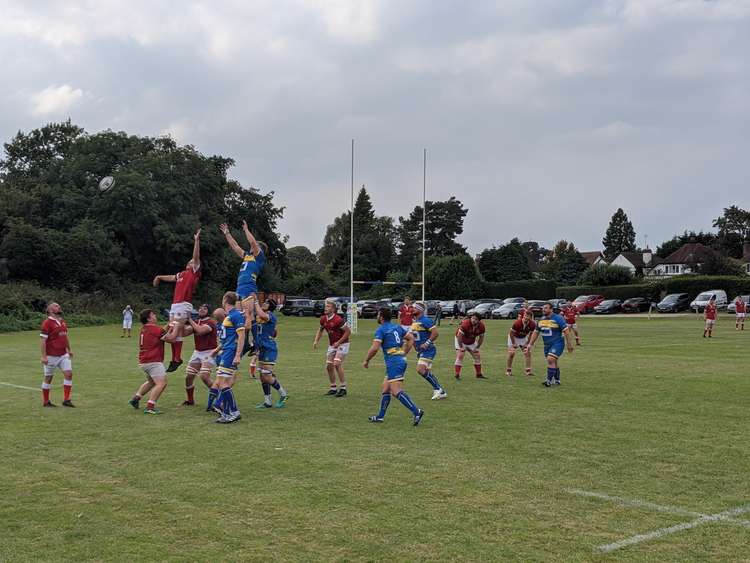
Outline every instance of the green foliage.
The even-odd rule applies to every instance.
[[[523,247],[519,239],[514,238],[507,244],[483,250],[478,257],[477,265],[481,274],[486,281],[493,282],[528,279],[532,277],[528,259],[528,253]]]
[[[571,242],[560,240],[547,255],[547,260],[542,270],[545,279],[555,280],[560,284],[571,284],[576,282],[580,276],[589,266],[585,259]]]
[[[666,258],[684,245],[690,243],[700,243],[706,246],[711,247],[718,246],[716,235],[712,233],[689,231],[685,230],[681,235],[676,235],[671,239],[663,243],[656,248],[656,253],[659,257]]]
[[[635,232],[632,224],[622,208],[618,208],[612,217],[602,242],[604,249],[605,258],[610,261],[617,257],[621,252],[636,251],[635,238]]]
[[[426,292],[429,299],[454,299],[471,298],[480,296],[484,286],[474,261],[469,255],[464,255],[449,256],[435,259],[429,265],[426,271]]]
[[[609,286],[624,285],[629,283],[633,280],[633,275],[629,268],[623,266],[604,264],[597,264],[583,272],[579,280],[580,285],[599,286]]]
[[[528,299],[549,299],[555,297],[557,284],[554,280],[515,280],[517,281],[496,282],[485,282],[481,297],[486,298],[504,299],[510,297],[524,297]]]
[[[662,293],[662,287],[660,283],[656,282],[655,283],[635,284],[607,286],[593,286],[585,285],[563,286],[557,287],[556,292],[556,297],[572,300],[581,295],[602,295],[607,298],[624,300],[633,297],[644,297],[656,301],[660,300]]]
[[[699,274],[708,275],[735,276],[742,276],[745,272],[743,265],[740,261],[714,253],[711,253],[697,269]]]
[[[727,292],[728,299],[732,299],[734,296],[742,294],[750,294],[750,276],[745,275],[741,276],[718,276],[696,275],[683,275],[661,280],[662,293],[666,294],[673,293],[688,293],[691,297],[695,297],[702,291],[714,289],[722,289]]]
[[[750,239],[750,211],[742,209],[734,205],[724,209],[722,216],[718,218],[713,222],[713,227],[718,228],[717,241],[720,248],[731,257],[736,258],[742,258],[742,248],[743,242]]]

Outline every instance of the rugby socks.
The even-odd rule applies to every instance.
[[[209,388],[207,407],[207,410],[210,410],[213,406],[217,399],[219,394],[219,390],[215,387],[214,387]]]
[[[440,390],[441,386],[438,381],[436,377],[433,375],[431,371],[426,371],[422,376],[433,388],[435,390]]]
[[[44,404],[48,403],[50,399],[49,398],[51,386],[51,384],[44,382],[43,382],[41,386],[43,399],[43,404]]]
[[[555,371],[554,376],[555,379],[558,383],[560,380],[560,370],[559,368],[555,368],[554,373]]]
[[[148,400],[146,409],[155,409],[156,403],[152,400]]]
[[[556,370],[555,368],[548,367],[547,370],[547,377],[546,379],[548,383],[552,383],[554,379]]]
[[[400,391],[396,397],[404,406],[412,412],[412,414],[416,416],[418,413],[418,409],[417,407],[409,396],[405,391]]]
[[[233,391],[231,387],[224,390],[224,405],[223,412],[226,414],[234,414],[239,412]]]
[[[383,393],[381,397],[380,408],[379,415],[378,413],[378,418],[384,418],[387,410],[390,403],[391,398],[391,394],[389,393]]]
[[[482,373],[482,364],[480,363],[476,363],[475,361],[474,366],[476,376],[477,375],[481,375]]]
[[[181,340],[171,343],[172,357],[172,361],[177,361],[177,362],[181,361],[181,355],[183,343]]]
[[[192,385],[190,387],[186,387],[186,391],[187,399],[190,403],[194,402],[194,393],[195,387],[196,386]]]
[[[64,401],[68,401],[71,399],[72,387],[72,380],[68,379],[64,379],[63,383]]]
[[[271,387],[272,387],[279,392],[282,397],[286,396],[287,394],[286,390],[282,387],[280,383],[276,377],[273,377],[273,379],[271,383],[270,382]]]
[[[249,373],[252,378],[254,378],[256,377],[256,373],[257,367],[255,363],[251,363],[249,369]]]
[[[461,374],[462,367],[462,363],[457,361],[454,363],[455,377],[459,378]]]

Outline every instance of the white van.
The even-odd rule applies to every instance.
[[[728,304],[727,293],[723,290],[718,289],[716,290],[709,290],[701,293],[690,303],[690,308],[698,312],[702,312],[712,296],[715,296],[715,304],[718,310],[725,310]]]

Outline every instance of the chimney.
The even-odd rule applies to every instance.
[[[647,245],[643,252],[642,258],[645,265],[647,266],[651,263],[652,259],[652,252],[648,246]]]

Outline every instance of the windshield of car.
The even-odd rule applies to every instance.
[[[601,303],[602,306],[610,306],[616,303],[616,300],[606,300]]]
[[[583,295],[578,297],[574,300],[574,303],[582,303],[587,301],[589,297],[590,296]]]
[[[710,299],[714,294],[709,292],[704,292],[699,295],[696,299],[696,301],[709,301]]]
[[[673,302],[678,300],[680,298],[680,294],[670,294],[665,297],[663,301],[665,303]]]

